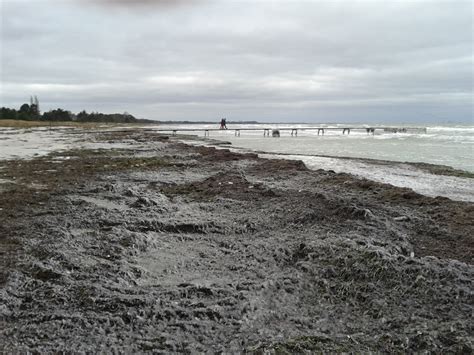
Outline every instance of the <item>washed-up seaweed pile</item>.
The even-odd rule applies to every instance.
[[[58,182],[37,204],[33,200],[15,216],[13,203],[1,231],[9,236],[12,259],[0,291],[2,323],[0,341],[2,351],[116,351],[120,352],[221,351],[287,352],[320,351],[394,351],[472,352],[473,345],[471,316],[474,269],[472,265],[472,226],[466,222],[473,214],[472,204],[426,198],[409,191],[326,171],[310,172],[299,162],[260,159],[223,151],[211,158],[214,150],[169,143],[155,151],[152,144],[144,150],[120,151],[120,161],[161,162],[132,167],[104,168],[76,177],[56,176]],[[464,250],[457,261],[448,250],[453,236],[464,242]],[[83,152],[76,160],[89,161],[91,152]],[[436,248],[424,242],[430,238],[438,240]]]

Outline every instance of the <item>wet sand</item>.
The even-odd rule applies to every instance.
[[[131,352],[268,351],[283,352],[324,351],[393,351],[473,352],[472,301],[474,273],[474,203],[422,196],[406,188],[400,188],[330,171],[310,171],[299,161],[261,159],[253,154],[241,154],[212,148],[189,146],[148,131],[138,131],[96,132],[93,138],[108,144],[127,142],[127,148],[67,151],[29,160],[0,161],[0,214],[0,352],[104,351]]]

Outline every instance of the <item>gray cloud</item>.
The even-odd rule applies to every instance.
[[[148,6],[151,1],[143,1],[139,11],[128,11],[127,1],[92,1],[106,6],[91,6],[75,1],[44,0],[33,3],[22,0],[3,0],[0,104],[19,105],[33,95],[39,95],[44,109],[62,106],[71,110],[128,111],[142,117],[161,119],[197,119],[218,117],[223,114],[236,119],[283,120],[358,120],[369,119],[386,120],[403,119],[412,121],[434,117],[441,120],[472,120],[472,4],[467,1],[422,1],[377,3],[356,1],[291,2],[287,1],[223,2],[199,2],[199,6],[177,6],[171,11],[164,11],[167,1],[154,2],[155,7]],[[109,7],[118,9],[110,14]],[[191,4],[182,0],[179,4]]]
[[[195,4],[198,0],[87,0],[87,2],[96,4],[104,6],[116,6],[137,8],[140,7],[164,7],[168,8],[179,7],[185,5],[191,5]]]

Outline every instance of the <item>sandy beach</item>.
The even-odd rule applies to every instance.
[[[300,353],[306,351],[343,352],[402,352],[469,353],[473,351],[472,301],[474,273],[474,203],[421,195],[411,190],[327,170],[311,171],[300,161],[260,158],[255,154],[241,154],[224,149],[189,145],[163,135],[139,129],[90,132],[80,139],[100,143],[101,149],[70,149],[27,160],[13,159],[0,162],[0,352],[113,352],[130,353],[211,352]]]

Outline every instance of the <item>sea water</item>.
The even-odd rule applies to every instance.
[[[233,146],[257,151],[298,155],[312,155],[338,157],[349,157],[375,159],[403,162],[419,162],[450,166],[459,169],[474,172],[474,126],[426,126],[426,133],[415,132],[411,133],[389,133],[382,130],[376,130],[375,135],[367,134],[366,130],[351,130],[350,134],[342,134],[343,127],[349,127],[354,125],[331,125],[330,127],[340,126],[340,130],[326,130],[324,135],[318,135],[317,130],[300,130],[305,128],[318,126],[322,127],[330,125],[288,124],[262,125],[229,125],[227,131],[210,131],[210,138],[221,139],[231,142]],[[280,138],[263,137],[263,128],[275,129],[283,128],[300,128],[296,137],[291,135],[291,131],[280,131]],[[240,137],[235,137],[235,129],[255,128],[255,131],[241,131]],[[205,125],[196,125],[195,128],[216,128],[219,126]],[[192,125],[179,125],[174,128],[192,128]],[[161,126],[158,128],[166,128],[170,126]],[[401,127],[411,127],[406,125]]]
[[[236,125],[228,124],[228,130],[220,131],[209,131],[209,138],[231,142],[234,149],[257,152],[263,157],[275,157],[301,160],[311,169],[323,169],[349,173],[362,177],[402,187],[409,187],[420,193],[430,196],[443,196],[458,200],[474,201],[474,178],[434,175],[428,171],[404,162],[443,165],[474,173],[474,125],[436,125],[426,126],[426,133],[409,129],[407,133],[394,133],[386,132],[382,129],[376,130],[374,135],[368,134],[366,130],[351,130],[350,134],[342,134],[343,128],[356,125],[264,124],[258,125]],[[280,138],[264,137],[264,129],[281,129],[284,128],[299,128],[297,136],[291,134],[291,130],[280,130]],[[157,129],[173,128],[178,130],[181,128],[214,129],[219,127],[215,125],[196,125],[156,126]],[[324,136],[316,130],[302,130],[314,127],[338,127],[338,130],[326,130]],[[341,159],[341,157],[381,160],[394,162],[387,164],[355,159]],[[235,136],[235,129],[244,129],[253,127],[254,131],[241,131],[239,136]],[[201,130],[187,133],[205,135]],[[415,128],[406,125],[392,125],[396,127]],[[357,125],[359,127],[378,127],[370,125]]]

